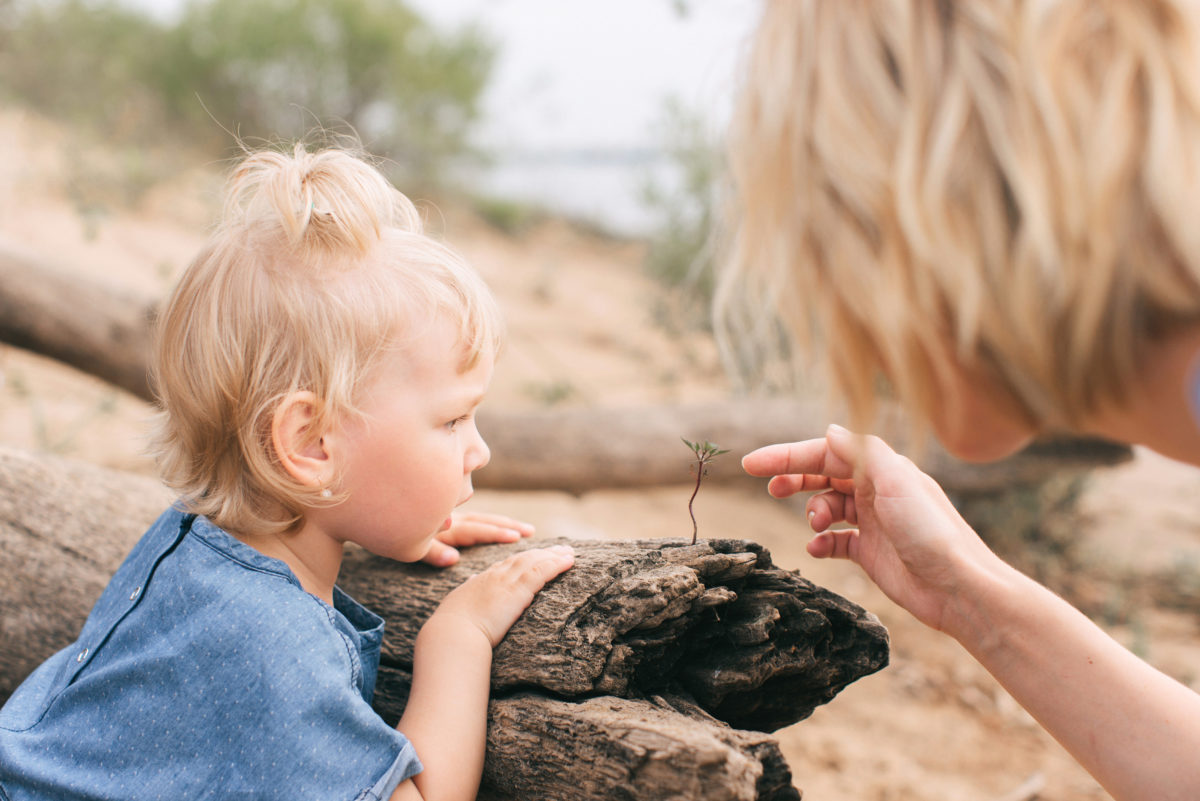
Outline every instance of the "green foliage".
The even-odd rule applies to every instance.
[[[717,456],[729,452],[728,449],[721,449],[716,445],[708,441],[698,442],[692,442],[684,438],[680,438],[692,451],[697,460],[699,469],[702,470],[707,463]]]
[[[87,127],[91,132],[122,138],[142,136],[144,128],[162,123],[161,115],[153,115],[154,91],[144,82],[162,56],[163,28],[148,17],[111,3],[70,0],[34,3],[11,0],[0,20],[0,90],[6,100],[19,100],[70,125]]]
[[[472,198],[472,205],[485,222],[500,231],[511,236],[518,236],[525,233],[531,228],[546,217],[545,211],[534,204],[493,196],[477,195]]]
[[[647,204],[658,217],[658,223],[650,241],[645,262],[647,273],[667,286],[678,290],[684,305],[706,328],[709,324],[708,313],[715,287],[715,262],[713,234],[717,217],[719,180],[723,166],[719,142],[709,133],[701,114],[673,99],[667,101],[662,125],[667,159],[677,182],[669,186],[650,180],[642,190]]]
[[[232,135],[249,142],[301,139],[314,129],[349,129],[371,151],[393,164],[397,179],[427,187],[438,180],[445,158],[466,149],[495,50],[479,31],[470,28],[449,34],[437,30],[398,0],[191,0],[176,23],[163,23],[109,1],[64,0],[36,3],[9,0],[0,7],[0,92],[103,137],[127,141],[161,141],[164,137],[226,156],[234,144]]]
[[[524,386],[525,394],[531,397],[544,406],[549,407],[556,406],[569,400],[578,395],[578,389],[567,379],[556,379],[542,382],[527,382]]]
[[[171,34],[173,56],[162,76],[162,95],[173,116],[203,127],[205,114],[236,130],[240,137],[289,138],[301,137],[316,121],[343,121],[364,140],[370,150],[396,163],[408,180],[431,181],[446,157],[462,150],[478,113],[478,101],[490,69],[493,49],[476,30],[443,36],[398,0],[206,0],[190,4],[180,25]]]

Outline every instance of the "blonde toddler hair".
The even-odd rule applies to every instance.
[[[465,369],[498,350],[501,334],[499,311],[484,282],[456,252],[425,234],[416,207],[359,154],[346,148],[309,151],[297,144],[290,153],[267,150],[250,153],[233,171],[220,224],[180,279],[159,317],[151,377],[162,410],[154,445],[164,480],[179,493],[186,508],[233,532],[272,533],[298,526],[304,508],[338,501],[321,496],[321,488],[300,484],[282,468],[271,444],[272,417],[280,401],[295,391],[311,391],[319,400],[310,433],[314,441],[336,422],[358,414],[357,404],[382,355],[412,339],[438,314],[459,322]]]
[[[774,309],[791,339],[817,352],[858,425],[871,420],[882,378],[905,406],[929,422],[939,413],[938,372],[947,357],[993,382],[1036,428],[1071,427],[1093,411],[1122,401],[1136,377],[1143,348],[1175,323],[1200,317],[1200,57],[1197,52],[1200,6],[1175,0],[769,0],[751,47],[731,133],[731,168],[736,197],[730,265],[719,288],[718,315],[731,350],[760,342],[743,361],[770,351],[772,328],[761,323],[763,306]]]

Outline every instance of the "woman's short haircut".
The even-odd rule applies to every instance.
[[[938,372],[948,359],[991,380],[1036,428],[1068,427],[1100,408],[1120,403],[1135,381],[1144,346],[1176,323],[1200,316],[1200,5],[1174,0],[768,0],[748,58],[730,141],[735,200],[730,265],[720,284],[717,313],[729,352],[755,341],[770,349],[778,331],[762,322],[764,305],[776,311],[790,342],[805,344],[831,372],[832,384],[860,423],[870,419],[882,378],[907,407],[928,421],[938,415]],[[763,359],[762,348],[742,358]]]

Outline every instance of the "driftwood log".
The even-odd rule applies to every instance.
[[[553,408],[528,412],[480,411],[480,428],[492,449],[492,462],[476,475],[476,487],[502,489],[557,489],[577,493],[603,488],[624,488],[688,483],[689,452],[679,439],[710,440],[731,451],[731,457],[716,460],[709,465],[706,482],[761,481],[747,477],[740,467],[740,456],[763,445],[824,436],[829,415],[817,402],[792,398],[745,398],[702,404],[600,408],[590,407]],[[915,452],[918,463],[951,495],[970,495],[1038,485],[1051,476],[1125,462],[1132,456],[1129,447],[1094,438],[1047,438],[1008,458],[993,463],[969,463],[953,458],[933,440],[914,448],[906,447],[907,428],[900,420],[884,420],[878,432],[897,448]]]
[[[100,378],[143,399],[150,399],[146,368],[150,347],[150,330],[158,302],[157,298],[133,293],[80,274],[44,263],[35,256],[0,243],[0,341],[52,358]]]
[[[886,665],[888,654],[887,632],[868,612],[774,564],[766,550],[745,540],[573,541],[577,565],[545,588],[495,651],[483,799],[795,799],[799,797],[777,743],[767,732],[802,719],[849,683]],[[0,699],[45,657],[74,640],[91,605],[127,551],[170,498],[154,480],[75,462],[0,449],[0,568],[9,579],[0,586]],[[377,710],[390,722],[398,718],[408,694],[414,636],[441,598],[463,579],[515,549],[547,543],[542,541],[467,549],[460,564],[447,570],[395,563],[352,549],[343,568],[341,585],[388,620],[376,697]]]
[[[710,440],[739,455],[765,444],[822,436],[829,415],[819,404],[801,399],[769,398],[683,406],[542,409],[530,412],[481,411],[480,426],[493,451],[492,463],[475,477],[477,487],[497,489],[554,489],[577,493],[598,489],[688,483],[688,452],[679,439]],[[151,399],[145,373],[155,299],[123,291],[84,275],[45,264],[31,256],[0,245],[0,341],[59,360],[101,378],[145,400]],[[949,456],[933,441],[916,448],[919,464],[954,497],[968,499],[1042,484],[1047,478],[1128,460],[1130,448],[1094,439],[1054,439],[1041,442],[1008,459],[986,465],[965,463]],[[735,457],[713,462],[708,481],[746,480]],[[883,419],[878,432],[894,443],[902,440],[907,430],[901,419]]]

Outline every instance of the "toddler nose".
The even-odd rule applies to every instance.
[[[488,464],[490,460],[490,450],[482,436],[476,433],[476,440],[468,450],[465,462],[465,469],[467,473],[480,469]]]

